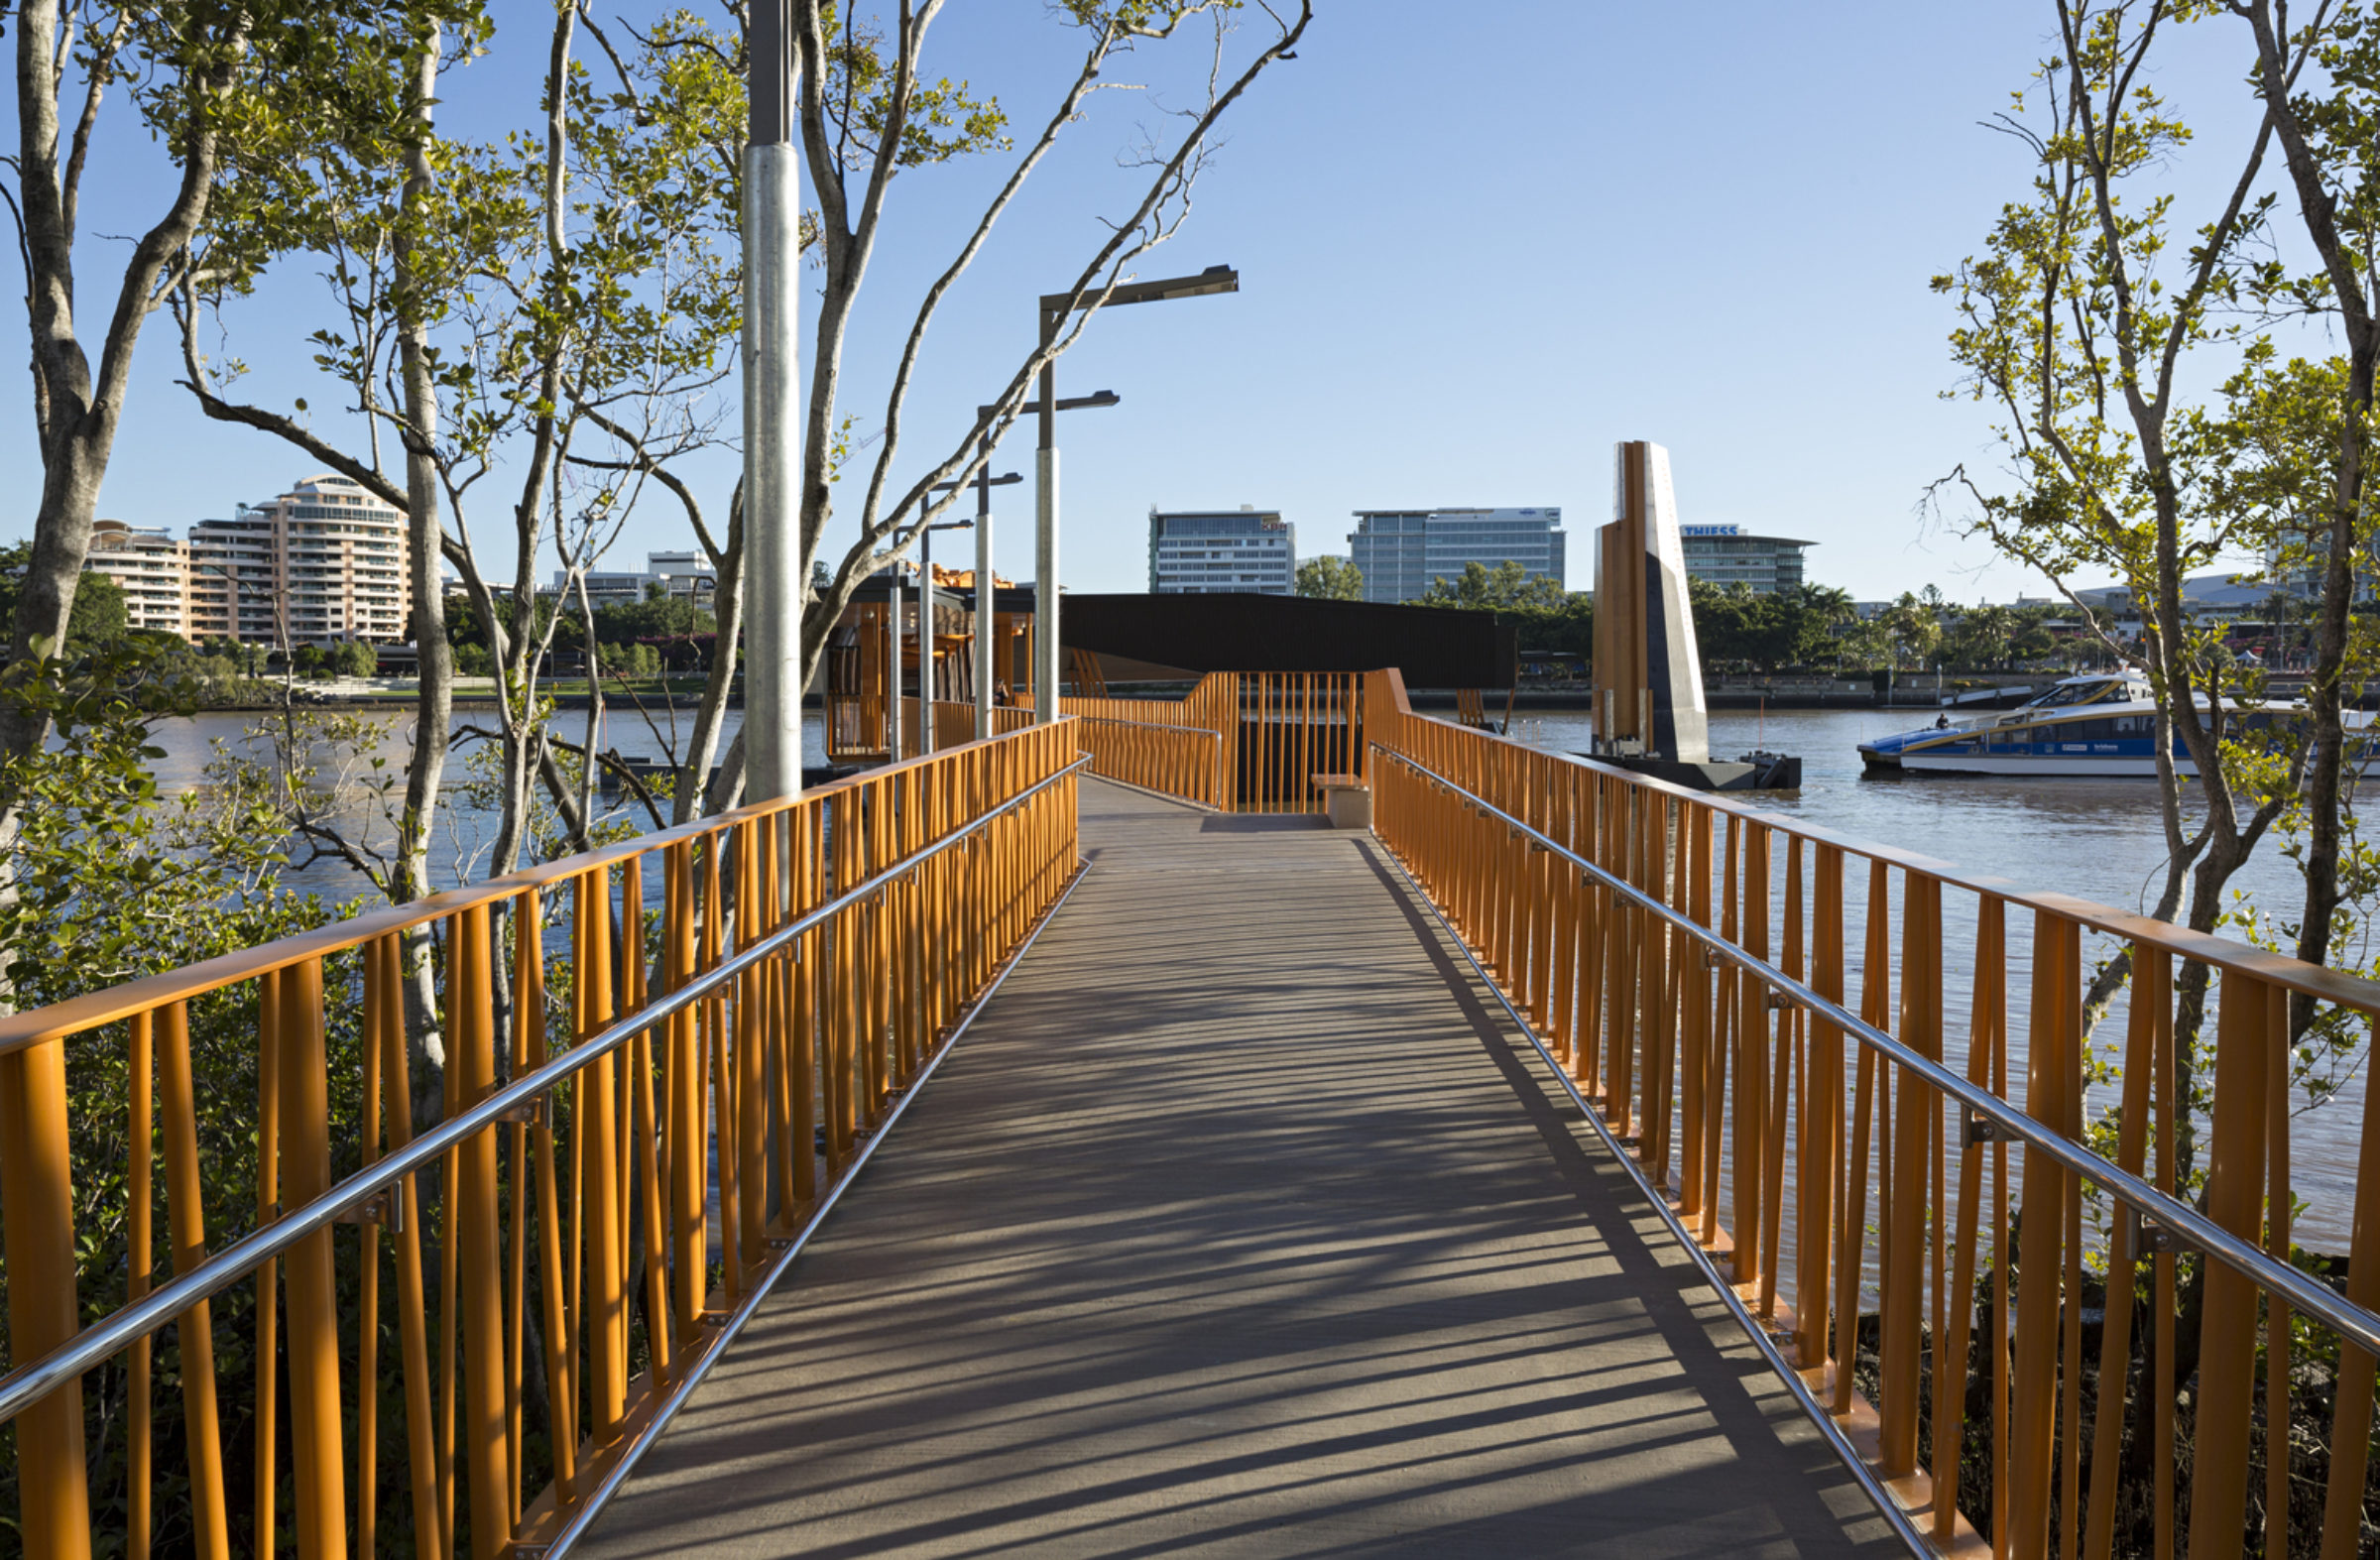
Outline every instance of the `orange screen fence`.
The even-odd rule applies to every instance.
[[[67,1003],[0,1020],[0,1220],[4,1220],[9,1373],[0,1380],[0,1418],[14,1438],[8,1497],[26,1554],[88,1555],[95,1527],[126,1552],[371,1554],[388,1538],[422,1556],[494,1556],[551,1542],[583,1521],[724,1344],[1079,872],[1072,736],[1057,726],[1025,730]],[[70,1119],[70,1074],[121,1079],[121,1117]],[[229,1069],[252,1080],[252,1097],[202,1096],[193,1080]]]
[[[2356,1117],[2322,1116],[2331,1170],[2320,1202],[2298,1203],[2313,1126],[2293,1105],[2291,1003],[2300,1000],[2368,1042],[2380,986],[2245,946],[1789,822],[1788,818],[1412,714],[1393,671],[1369,688],[1375,830],[1726,1294],[1739,1319],[1870,1490],[1897,1501],[1903,1538],[1947,1550],[2017,1556],[2367,1554],[2380,1506],[2369,1472],[2380,1288],[2380,1093],[2366,1091]],[[2132,975],[2091,1043],[2083,1004],[2093,956],[2128,955]],[[2327,1258],[2293,1239],[2318,1221],[2339,1251]]]

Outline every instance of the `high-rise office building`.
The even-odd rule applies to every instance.
[[[1723,586],[1739,583],[1746,585],[1757,595],[1797,589],[1805,580],[1805,549],[1816,543],[1800,540],[1750,535],[1734,524],[1682,525],[1679,530],[1685,564],[1690,577]]]
[[[705,552],[689,550],[649,552],[646,570],[589,569],[583,577],[589,603],[597,607],[638,603],[648,598],[655,586],[668,598],[689,600],[702,609],[711,608],[717,585],[716,569]],[[570,582],[568,570],[556,569],[551,584],[538,588],[539,597],[558,597]]]
[[[1418,599],[1440,578],[1460,579],[1468,563],[1477,562],[1491,570],[1507,562],[1518,562],[1528,578],[1550,578],[1558,585],[1566,584],[1565,535],[1558,506],[1524,508],[1445,508],[1355,512],[1359,528],[1348,537],[1352,560],[1362,573],[1366,601],[1397,603]]]
[[[1294,593],[1296,562],[1293,526],[1278,513],[1245,506],[1236,511],[1162,512],[1152,508],[1149,518],[1149,590],[1153,593]]]

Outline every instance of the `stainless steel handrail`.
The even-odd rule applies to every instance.
[[[224,1290],[258,1266],[335,1222],[337,1217],[405,1177],[424,1169],[445,1152],[566,1080],[596,1060],[700,1000],[848,906],[889,885],[1089,764],[1087,756],[1068,765],[933,844],[893,864],[753,943],[699,976],[554,1057],[536,1072],[507,1085],[394,1152],[357,1171],[322,1196],[285,1215],[82,1332],[66,1345],[0,1378],[0,1423],[7,1423],[38,1399],[148,1334],[158,1331],[187,1308]]]
[[[2226,1231],[2194,1208],[2051,1131],[2000,1099],[1908,1047],[1786,972],[1727,942],[1716,932],[1409,757],[1374,742],[1368,747],[1467,800],[1575,865],[1613,892],[1683,932],[1717,956],[1733,964],[1943,1094],[1991,1121],[2000,1131],[2088,1179],[2122,1202],[2151,1216],[2208,1255],[2332,1327],[2342,1337],[2380,1356],[2380,1317],[2353,1304],[2326,1285]]]
[[[1179,732],[1200,735],[1220,743],[1225,735],[1210,728],[1127,719],[1123,717],[1071,714],[1065,717],[1087,723],[1124,725],[1131,728]]]

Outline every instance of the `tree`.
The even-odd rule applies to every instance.
[[[1514,624],[1518,648],[1525,651],[1566,652],[1593,660],[1593,597],[1587,593],[1565,593],[1558,582],[1546,576],[1529,577],[1520,563],[1508,559],[1492,570],[1474,560],[1459,578],[1437,578],[1423,597],[1409,604],[1494,612],[1498,620]],[[1351,563],[1346,572],[1356,573]]]
[[[1960,611],[1948,629],[1944,657],[1950,665],[1966,669],[1997,669],[2005,665],[2019,624],[2008,607],[1985,604]]]
[[[1312,17],[1311,0],[1303,0],[1286,20],[1267,7],[1270,26],[1260,47],[1236,70],[1230,69],[1230,8],[1221,0],[1067,0],[1054,11],[1083,39],[1078,63],[1045,121],[910,313],[878,423],[876,451],[848,515],[858,534],[802,612],[800,668],[811,667],[863,580],[913,546],[920,532],[957,503],[1022,410],[1040,373],[1079,340],[1132,264],[1174,236],[1187,216],[1189,192],[1208,162],[1211,136],[1222,117],[1272,64],[1293,55]],[[901,490],[890,486],[906,438],[905,414],[926,333],[958,278],[969,268],[1064,129],[1078,121],[1118,60],[1173,38],[1202,19],[1212,29],[1205,101],[1172,114],[1182,129],[1169,148],[1153,139],[1130,160],[1149,176],[1137,198],[1061,292],[1060,329],[1025,355],[976,423],[962,430]],[[798,506],[797,572],[808,576],[833,519],[839,449],[846,449],[841,363],[895,173],[918,149],[952,133],[935,115],[938,91],[920,70],[923,46],[939,5],[904,6],[881,22],[882,49],[871,50],[886,82],[881,117],[863,119],[848,88],[838,92],[832,67],[854,35],[853,23],[821,0],[793,0],[792,17],[799,138],[817,210],[820,303],[808,347],[811,363]],[[740,750],[728,764],[741,772]]]
[[[1783,621],[1781,626],[1790,639],[1785,663],[1805,666],[1836,658],[1842,628],[1856,621],[1855,607],[1847,591],[1841,588],[1809,583],[1774,592]]]
[[[1935,606],[1905,591],[1881,616],[1882,627],[1894,652],[1894,664],[1910,663],[1922,667],[1932,662],[1942,642],[1943,631]],[[1939,598],[1939,592],[1929,585],[1926,589]]]
[[[642,602],[606,604],[593,612],[596,643],[617,646],[717,632],[716,619],[685,596],[650,596]],[[575,625],[563,636],[568,643],[578,643],[581,631]]]
[[[2238,351],[2233,368],[2254,369],[2232,301],[2251,298],[2273,273],[2256,246],[2272,201],[2255,193],[2275,127],[2269,111],[2227,164],[2218,203],[2178,244],[2173,195],[2143,185],[2168,168],[2192,134],[2153,84],[2160,40],[2212,9],[2131,1],[2056,0],[2059,52],[1996,124],[2021,143],[2031,172],[2026,196],[2003,207],[1983,253],[1934,281],[1963,316],[1951,342],[1967,392],[2002,414],[1996,430],[2017,474],[2013,491],[1987,492],[1960,469],[1951,477],[1971,499],[1970,529],[2047,575],[2080,611],[2071,581],[2079,571],[2114,572],[2142,605],[2143,636],[2127,645],[2091,619],[2098,652],[2144,671],[2155,695],[2154,750],[2169,865],[2152,914],[2173,920],[2189,888],[2188,925],[2210,932],[2226,911],[2224,887],[2288,807],[2303,776],[2306,753],[2246,755],[2231,739],[2238,700],[2219,631],[2193,620],[2184,608],[2183,581],[2227,549],[2253,541],[2245,516],[2205,482],[2210,443],[2204,420],[2185,417],[2181,386],[2221,377],[2185,362],[2197,353]],[[2204,1012],[2207,968],[2187,963],[2176,984],[2184,1068]],[[2172,751],[2178,738],[2198,771],[2202,812],[2191,827]],[[2096,978],[2085,1002],[2094,1020],[2130,971],[2121,953]],[[2311,29],[2290,38],[2277,79],[2293,81],[2320,42]],[[2186,1169],[2193,1160],[2193,1135],[2186,1121],[2179,1148]]]
[[[9,625],[8,660],[21,666],[62,644],[68,633],[102,482],[126,403],[133,354],[152,300],[203,214],[214,186],[222,128],[256,107],[252,89],[289,59],[279,55],[275,8],[114,10],[83,17],[52,0],[23,0],[16,21],[15,79],[19,110],[16,155],[4,161],[17,178],[8,205],[26,274],[34,410],[43,468],[39,507]],[[173,193],[124,263],[93,364],[76,311],[76,254],[80,192],[107,86],[120,84],[155,127],[172,123],[166,147],[180,176]],[[0,759],[37,751],[49,730],[49,716],[36,704],[0,709]],[[83,101],[69,131],[60,93],[78,66]],[[0,841],[14,822],[0,812]]]
[[[120,586],[106,574],[90,573],[78,583],[71,606],[62,653],[71,661],[118,645],[128,632],[128,612]],[[22,540],[0,546],[0,620],[13,620],[23,591],[34,551],[31,541]]]
[[[1302,597],[1356,601],[1364,600],[1362,571],[1351,559],[1323,554],[1299,565],[1295,577],[1295,593]]]
[[[1561,607],[1565,594],[1559,582],[1545,575],[1529,576],[1519,561],[1507,560],[1490,570],[1478,561],[1467,562],[1460,578],[1436,577],[1426,592],[1412,604],[1480,610],[1516,611],[1548,611]]]
[[[1594,601],[1589,592],[1575,592],[1564,594],[1557,604],[1543,608],[1519,608],[1509,613],[1517,623],[1519,648],[1524,650],[1572,653],[1591,663],[1594,650],[1593,637]]]
[[[2022,628],[2011,641],[2010,650],[2013,660],[2022,662],[2041,661],[2056,654],[2058,642],[2053,633],[2043,624],[2037,621]]]
[[[1706,669],[1732,668],[1771,672],[1797,660],[1804,636],[1799,594],[1757,593],[1741,582],[1721,586],[1705,580],[1690,580],[1690,604],[1695,617],[1697,641]]]
[[[2360,0],[2318,7],[2310,25],[2293,34],[2286,5],[2272,0],[2230,0],[2229,11],[2246,22],[2255,45],[2257,89],[2270,131],[2280,143],[2306,236],[2320,264],[2312,276],[2272,278],[2265,291],[2332,320],[2347,350],[2319,400],[2330,434],[2291,519],[2303,525],[2320,578],[2308,688],[2314,736],[2304,775],[2305,894],[2295,941],[2299,958],[2327,964],[2352,932],[2352,919],[2341,919],[2341,864],[2361,853],[2347,838],[2351,798],[2343,721],[2344,689],[2359,665],[2370,665],[2369,635],[2359,656],[2351,613],[2354,560],[2367,554],[2374,528],[2367,501],[2369,446],[2380,364],[2380,15]],[[2310,998],[2293,1001],[2293,1027],[2302,1031],[2314,1014]],[[2301,81],[2310,44],[2322,77]]]

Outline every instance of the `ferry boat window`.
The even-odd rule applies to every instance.
[[[2081,683],[2058,686],[2028,707],[2047,708],[2103,702],[2116,702],[2128,699],[2128,694],[2119,694],[2114,691],[2122,685],[2103,682]]]

